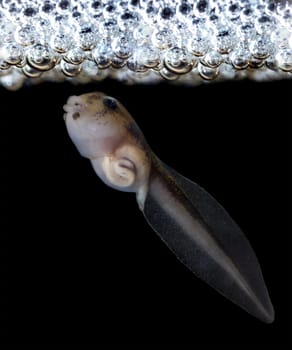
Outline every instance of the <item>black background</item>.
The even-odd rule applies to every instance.
[[[1,110],[0,114],[1,234],[1,267],[3,275],[1,288],[2,334],[8,333],[5,342],[56,342],[126,344],[259,344],[284,343],[289,341],[291,259],[290,246],[291,226],[285,223],[291,214],[288,191],[289,178],[288,170],[291,160],[289,149],[291,106],[291,80],[268,83],[241,82],[209,84],[191,88],[166,84],[151,86],[126,86],[110,80],[96,85],[76,86],[69,84],[45,84],[24,88],[14,93],[0,88]],[[115,191],[105,186],[95,175],[88,161],[78,154],[66,133],[62,108],[69,95],[99,90],[119,99],[132,114],[143,131],[151,147],[162,160],[209,191],[225,207],[244,230],[258,256],[276,312],[275,322],[270,325],[261,323],[221,296],[195,277],[172,254],[147,224],[137,206],[134,195]]]

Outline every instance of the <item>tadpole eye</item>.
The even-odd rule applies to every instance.
[[[103,99],[103,101],[104,105],[112,110],[116,110],[118,108],[118,104],[117,104],[116,100],[112,99],[114,98],[107,97]]]

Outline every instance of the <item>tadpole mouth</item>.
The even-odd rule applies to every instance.
[[[75,110],[76,108],[80,107],[81,103],[81,101],[80,97],[76,96],[70,96],[67,101],[63,108],[65,112],[71,112]]]
[[[72,106],[68,104],[65,104],[63,107],[64,111],[68,113],[72,110]]]

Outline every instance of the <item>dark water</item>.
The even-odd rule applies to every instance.
[[[290,314],[291,298],[290,277],[290,208],[288,188],[290,181],[288,170],[291,160],[291,133],[289,125],[291,113],[291,82],[258,83],[242,82],[207,85],[191,88],[164,85],[150,86],[125,86],[109,81],[98,85],[76,86],[68,84],[45,84],[11,92],[1,89],[0,146],[0,263],[2,276],[0,290],[0,304],[2,333],[15,343],[54,342],[121,344],[248,344],[283,343],[289,339],[287,318]],[[121,100],[137,121],[154,151],[165,162],[209,191],[230,213],[243,229],[258,256],[276,313],[276,319],[273,325],[262,324],[222,297],[196,278],[177,260],[146,223],[136,204],[134,195],[118,192],[104,186],[94,174],[88,161],[80,157],[67,135],[62,118],[62,107],[69,95],[92,91],[101,90]]]

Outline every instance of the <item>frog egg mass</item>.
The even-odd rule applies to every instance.
[[[57,81],[70,80],[81,83],[100,81],[109,77],[128,83],[154,83],[164,79],[194,85],[206,80],[219,80],[248,78],[258,80],[267,80],[291,78],[292,66],[292,0],[95,0],[0,0],[0,84],[9,89],[16,90],[26,83],[37,83],[43,81]]]

